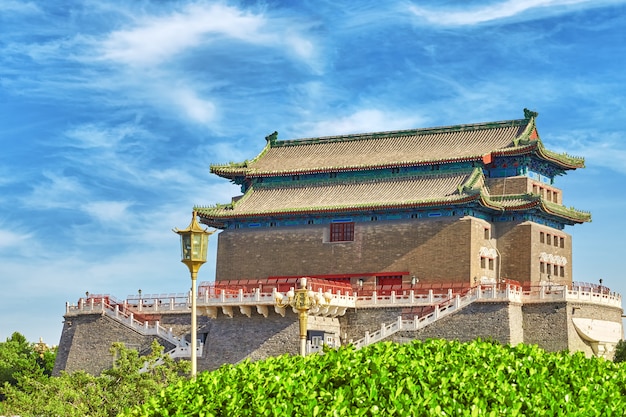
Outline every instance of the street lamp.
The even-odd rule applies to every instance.
[[[197,325],[196,302],[196,286],[197,274],[201,266],[206,262],[208,243],[208,237],[215,231],[208,231],[202,228],[197,221],[197,213],[193,210],[191,222],[187,229],[182,230],[174,229],[172,230],[181,236],[182,262],[187,266],[190,272],[192,282],[191,293],[191,376],[195,377],[197,370]]]
[[[294,291],[293,289],[287,292],[287,300],[283,300],[284,297],[282,293],[276,292],[275,297],[276,305],[280,308],[290,306],[298,312],[299,321],[300,356],[306,356],[306,344],[308,321],[308,312],[313,307],[321,305],[329,305],[331,298],[330,294],[323,295],[318,292],[311,291],[307,289],[307,278],[304,277],[300,279],[300,288]]]

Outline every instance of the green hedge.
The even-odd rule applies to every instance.
[[[200,373],[195,380],[180,381],[139,407],[126,411],[126,416],[421,416],[626,416],[626,367],[599,358],[586,358],[580,353],[548,353],[535,346],[519,345],[512,347],[478,340],[470,343],[430,340],[407,344],[379,343],[357,351],[350,347],[326,351],[324,355],[311,355],[305,358],[286,355],[258,362],[224,366],[216,371]]]

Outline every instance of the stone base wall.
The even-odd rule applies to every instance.
[[[505,344],[536,344],[547,351],[582,351],[588,356],[594,355],[591,346],[579,336],[572,322],[573,316],[621,322],[622,309],[584,303],[562,302],[521,303],[478,301],[422,329],[399,332],[388,338],[393,341],[404,342],[416,339],[442,338],[451,340],[468,341],[478,338],[493,340]],[[299,343],[298,316],[289,308],[283,317],[270,308],[267,318],[260,315],[245,316],[236,311],[231,318],[220,314],[215,320],[204,316],[198,317],[199,328],[198,337],[204,344],[203,354],[198,359],[198,370],[213,370],[227,363],[237,363],[245,359],[260,360],[273,356],[298,353]],[[93,374],[98,374],[112,365],[113,359],[108,351],[112,342],[120,341],[144,354],[148,352],[154,336],[145,336],[100,313],[66,317],[54,371],[57,375],[62,369],[71,372],[81,369]],[[368,332],[372,333],[397,320],[403,313],[403,308],[363,308],[349,310],[339,318],[310,318],[308,330],[320,330],[333,335],[344,344],[361,339]],[[160,322],[163,327],[171,328],[176,335],[188,338],[190,315],[180,314],[161,315]],[[173,347],[163,340],[159,340],[168,350]]]

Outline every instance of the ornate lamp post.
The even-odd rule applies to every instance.
[[[193,210],[191,222],[187,229],[182,230],[174,229],[172,230],[181,236],[182,262],[187,266],[190,272],[192,282],[191,293],[191,376],[194,377],[197,372],[197,320],[196,305],[197,291],[196,286],[197,274],[201,266],[206,262],[208,245],[208,237],[215,231],[208,231],[202,228],[197,221],[197,213]]]
[[[275,298],[275,302],[278,307],[283,308],[290,305],[294,310],[298,312],[299,322],[300,356],[306,356],[306,344],[308,321],[308,313],[311,308],[322,304],[327,305],[330,303],[330,295],[323,296],[319,293],[314,292],[307,289],[307,277],[300,278],[300,289],[287,291],[287,300],[284,300],[284,296],[280,293],[276,291]]]

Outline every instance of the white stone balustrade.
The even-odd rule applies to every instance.
[[[582,290],[577,287],[570,289],[564,286],[550,285],[540,286],[531,291],[523,291],[517,286],[493,284],[474,287],[460,296],[471,293],[482,301],[511,301],[527,303],[563,301],[571,301],[612,306],[621,308],[622,304],[621,295],[614,293],[609,293],[598,289]],[[343,315],[348,308],[404,307],[440,305],[455,298],[456,294],[451,290],[441,293],[435,293],[430,289],[427,294],[418,294],[413,290],[400,293],[392,292],[388,295],[381,295],[375,292],[370,295],[337,291],[329,296],[329,305],[310,310],[310,315],[333,316]],[[140,298],[130,298],[111,307],[101,298],[80,299],[77,305],[66,304],[66,314],[81,314],[102,311],[110,315],[111,310],[116,317],[127,317],[131,312],[136,314],[158,312],[188,312],[190,308],[189,294],[176,294],[174,295],[148,295]],[[207,291],[198,298],[197,303],[198,313],[216,318],[220,312],[232,317],[234,309],[249,317],[253,314],[260,314],[267,317],[271,308],[283,316],[286,311],[276,306],[276,290],[270,293],[262,293],[258,288],[247,293],[242,289],[232,292],[220,291],[216,294],[211,294]],[[133,327],[139,326],[134,322]]]

